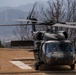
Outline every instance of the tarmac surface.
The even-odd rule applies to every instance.
[[[34,68],[35,59],[34,58],[33,53],[28,51],[28,49],[23,49],[9,48],[0,48],[0,75],[65,75],[63,74],[68,75],[76,75],[76,67],[75,70],[71,70],[70,68],[71,67],[67,65],[63,66],[52,66],[42,65],[40,69],[41,70],[36,71]]]

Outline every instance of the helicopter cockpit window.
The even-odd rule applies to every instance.
[[[56,52],[60,50],[57,43],[47,43],[45,46],[45,53],[47,54],[51,52]]]
[[[61,43],[62,42],[59,42],[55,43],[46,43],[45,46],[45,53],[47,54],[51,52],[73,52],[74,50],[71,44],[72,43],[65,43],[67,42]]]
[[[74,49],[71,43],[62,43],[62,47],[64,52],[73,52],[74,50]]]

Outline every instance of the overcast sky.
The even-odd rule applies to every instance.
[[[39,1],[43,2],[47,2],[49,0],[0,0],[0,7],[9,6],[14,7],[26,4],[33,3],[38,1],[39,3]]]

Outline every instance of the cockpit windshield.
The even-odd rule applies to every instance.
[[[61,42],[55,42],[57,43],[53,42],[55,43],[49,42],[51,43],[46,43],[45,46],[45,52],[46,54],[52,52],[73,52],[74,49],[73,48],[71,43],[63,42],[65,43]]]
[[[61,47],[63,48],[62,51],[67,52],[73,52],[74,51],[73,47],[71,43],[61,43]]]

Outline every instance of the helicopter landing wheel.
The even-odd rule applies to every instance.
[[[74,70],[75,68],[75,63],[71,65],[71,69]]]
[[[35,70],[39,70],[40,67],[39,62],[36,62],[34,66],[35,68]]]

